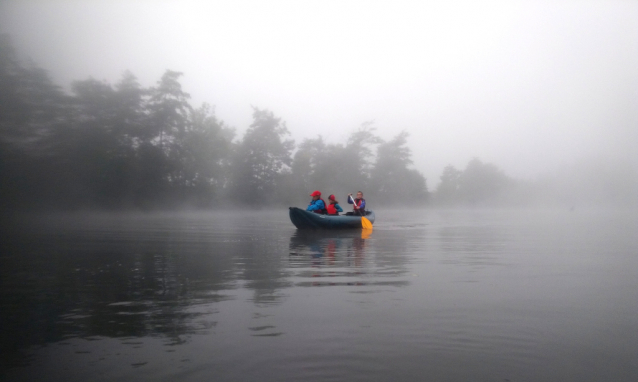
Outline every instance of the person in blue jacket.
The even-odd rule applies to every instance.
[[[312,199],[306,210],[321,214],[325,214],[327,213],[326,208],[326,204],[321,197],[321,192],[317,191],[315,191],[309,195],[313,198]]]
[[[353,204],[353,209],[352,213],[348,213],[348,214],[364,216],[366,215],[365,207],[366,205],[365,199],[363,198],[363,194],[361,191],[357,191],[356,198],[353,198],[352,194],[348,194],[348,202],[349,204]]]

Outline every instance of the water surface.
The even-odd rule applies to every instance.
[[[283,380],[386,381],[390,380],[467,381],[638,381],[638,303],[638,223],[630,211],[378,211],[374,231],[312,232],[296,231],[283,210],[263,212],[125,215],[105,214],[52,216],[33,222],[18,224],[4,237],[0,258],[1,274],[2,375],[5,380],[95,381],[130,380],[205,381],[279,381]]]

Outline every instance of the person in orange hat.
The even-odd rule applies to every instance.
[[[342,208],[341,208],[336,200],[335,196],[331,194],[328,198],[329,199],[328,204],[329,205],[326,206],[327,214],[332,215],[339,215],[339,212],[343,212]]]
[[[312,199],[306,210],[321,214],[325,214],[327,213],[326,208],[326,204],[321,197],[321,192],[319,191],[315,191],[309,195],[313,198]]]

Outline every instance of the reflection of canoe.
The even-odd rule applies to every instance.
[[[323,215],[312,212],[306,211],[296,207],[289,207],[289,215],[292,223],[299,229],[318,229],[322,228],[329,229],[341,229],[362,228],[361,220],[361,216],[337,215]],[[366,218],[372,223],[374,223],[375,215],[373,211],[366,211]]]

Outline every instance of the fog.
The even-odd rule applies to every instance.
[[[509,177],[531,181],[561,177],[579,168],[578,178],[588,177],[587,182],[608,182],[600,177],[611,168],[623,167],[622,197],[636,190],[638,130],[638,3],[631,1],[521,1],[389,2],[203,1],[4,1],[0,6],[0,32],[9,34],[18,54],[48,71],[54,82],[70,91],[71,82],[90,78],[115,84],[127,70],[135,75],[142,87],[152,87],[168,68],[185,74],[179,79],[194,106],[210,102],[217,118],[236,131],[235,140],[242,138],[252,121],[252,106],[272,111],[287,127],[296,143],[321,135],[327,143],[342,144],[364,123],[371,121],[377,136],[388,141],[402,131],[408,132],[413,165],[426,178],[429,191],[436,188],[447,164],[462,170],[474,157],[501,168]]]

